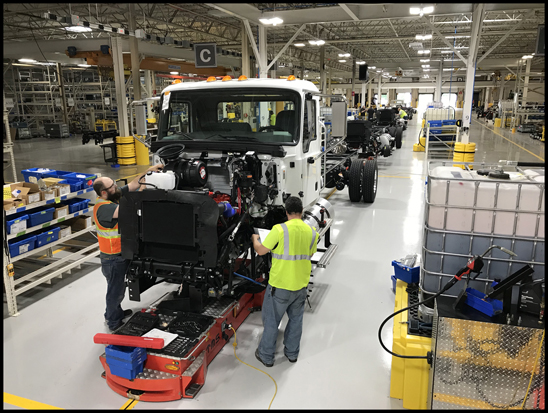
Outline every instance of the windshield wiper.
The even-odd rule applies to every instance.
[[[169,137],[177,137],[177,139],[183,139],[183,138],[187,140],[193,140],[195,139],[186,133],[176,133],[178,134],[169,135]],[[167,135],[166,137],[168,137]],[[175,140],[174,138],[173,140]]]
[[[211,135],[208,137],[203,139],[209,139],[213,138],[218,137],[228,140],[234,141],[235,140],[255,141],[259,141],[256,138],[252,137],[241,136],[239,135],[237,136],[229,135],[213,134],[215,135]]]

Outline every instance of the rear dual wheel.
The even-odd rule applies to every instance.
[[[363,197],[363,202],[368,203],[374,202],[377,190],[378,174],[378,169],[377,162],[374,158],[370,160],[354,159],[349,169],[349,183],[348,187],[349,191],[349,197],[351,202],[359,202]]]

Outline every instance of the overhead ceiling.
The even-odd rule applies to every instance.
[[[319,71],[320,58],[319,47],[310,45],[307,40],[320,39],[325,40],[325,60],[331,76],[348,77],[352,71],[353,57],[378,68],[408,70],[408,75],[421,75],[421,55],[408,45],[415,41],[416,34],[432,34],[432,40],[422,41],[424,48],[430,50],[431,68],[438,68],[440,59],[450,59],[445,63],[445,67],[464,67],[463,63],[451,53],[441,53],[449,49],[446,43],[431,27],[429,21],[466,59],[469,48],[471,24],[473,4],[436,4],[434,13],[422,17],[409,15],[410,3],[395,4],[281,3],[216,4],[212,3],[135,3],[135,26],[152,35],[196,42],[213,42],[229,51],[241,52],[242,18],[249,19],[255,37],[259,18],[277,16],[284,20],[283,24],[267,28],[268,55],[271,60],[292,37],[302,24],[307,24],[292,43],[306,43],[304,47],[289,46],[279,60],[279,64],[300,66],[302,61],[311,72]],[[129,5],[124,3],[65,3],[3,3],[4,43],[66,39],[106,38],[109,34],[96,32],[78,34],[67,32],[60,23],[41,18],[46,11],[61,16],[77,15],[85,21],[130,29]],[[545,14],[543,3],[485,4],[486,10],[480,39],[478,57],[486,52],[514,27],[518,26],[479,66],[487,71],[511,69],[522,55],[534,53],[538,24],[544,24]],[[535,56],[532,62],[532,69],[544,72],[544,57]],[[353,55],[343,63],[338,62],[343,52]]]

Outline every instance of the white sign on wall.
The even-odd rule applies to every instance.
[[[61,99],[59,98],[55,98],[55,106],[61,107],[59,106],[61,106]]]
[[[69,98],[71,97],[67,98],[67,105],[70,107],[74,106],[74,98]]]

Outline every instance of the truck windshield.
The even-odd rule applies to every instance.
[[[163,94],[160,106],[160,115],[158,139],[164,141],[175,140],[239,141],[254,141],[265,143],[295,145],[299,140],[300,122],[298,122],[300,111],[300,97],[298,93],[290,90],[255,88],[257,89],[181,90]]]

